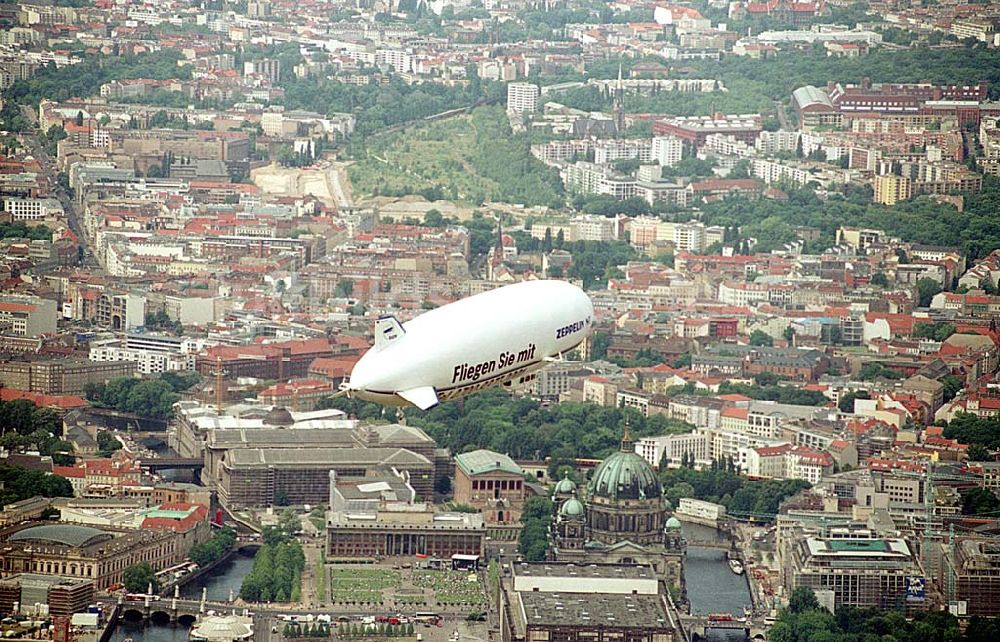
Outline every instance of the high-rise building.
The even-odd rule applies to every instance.
[[[662,166],[671,167],[679,163],[682,158],[683,152],[683,141],[678,138],[670,136],[663,136],[652,138],[652,149],[651,154],[652,160]]]
[[[520,82],[508,84],[507,101],[507,111],[510,113],[531,113],[537,110],[540,91],[538,86],[531,83]]]
[[[898,176],[894,174],[876,176],[874,180],[874,202],[886,205],[893,205],[900,201],[908,199],[912,197],[912,184],[910,179],[906,177]]]
[[[280,60],[276,59],[265,58],[263,59],[248,61],[244,61],[244,75],[247,76],[255,75],[265,77],[272,83],[276,83],[280,80],[281,74],[281,69]]]

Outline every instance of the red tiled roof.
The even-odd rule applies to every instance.
[[[80,397],[72,395],[47,395],[9,388],[0,388],[0,400],[6,401],[10,401],[18,399],[26,399],[32,401],[36,406],[55,408],[68,410],[69,409],[84,407],[89,405],[87,401]]]
[[[721,417],[727,417],[737,419],[747,419],[749,411],[745,408],[737,408],[732,407],[728,408],[724,408],[721,413]]]
[[[792,446],[787,444],[784,445],[771,447],[759,447],[754,449],[757,454],[762,457],[782,455],[792,450]]]

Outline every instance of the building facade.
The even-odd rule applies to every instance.
[[[0,531],[0,540],[4,545],[0,555],[0,570],[5,574],[23,573],[91,580],[99,591],[122,582],[125,569],[139,562],[149,562],[156,570],[183,561],[184,554],[174,534],[164,531],[143,529],[129,532],[106,531],[90,527],[61,524],[48,524],[40,525],[36,522],[27,522]]]
[[[528,496],[528,490],[524,478],[524,471],[507,455],[481,449],[455,456],[454,479],[454,501],[481,510],[490,532],[490,540],[515,543],[521,530],[520,518],[524,503]]]

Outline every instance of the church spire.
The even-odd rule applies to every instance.
[[[622,66],[620,62],[619,66],[617,83],[614,90],[613,99],[613,117],[616,128],[616,137],[623,137],[625,127],[624,110],[624,90],[622,73]]]
[[[628,415],[626,413],[625,420],[624,431],[620,449],[623,452],[634,452],[634,442],[631,438],[630,433],[630,424]]]

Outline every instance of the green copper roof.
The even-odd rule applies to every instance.
[[[589,496],[594,497],[601,497],[616,500],[632,499],[632,500],[657,498],[661,496],[661,486],[653,470],[645,460],[635,453],[623,450],[613,454],[602,462],[595,471],[589,485]]]
[[[522,476],[523,470],[509,456],[484,449],[481,449],[457,455],[454,460],[468,476],[498,471],[506,472]]]
[[[846,540],[834,539],[828,541],[828,546],[830,550],[837,552],[883,552],[889,550],[889,547],[884,540]]]
[[[194,509],[183,510],[167,509],[162,509],[158,507],[154,507],[141,513],[144,517],[157,518],[165,518],[179,520],[186,518]]]
[[[665,525],[665,529],[682,529],[682,524],[675,516],[671,516],[667,521]]]
[[[583,504],[575,497],[571,497],[564,502],[560,508],[559,513],[561,516],[572,517],[576,517],[583,516],[585,511]]]
[[[576,490],[576,484],[571,480],[568,475],[568,474],[556,484],[554,490],[554,494],[573,494]]]

